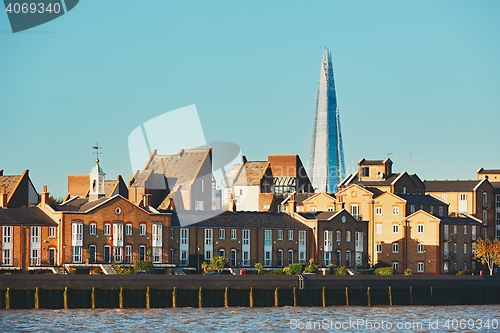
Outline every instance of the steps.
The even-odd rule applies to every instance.
[[[114,268],[113,265],[109,264],[101,264],[100,267],[102,271],[105,275],[116,275],[118,274]]]
[[[172,273],[173,271],[174,275],[186,275],[183,269],[182,268],[178,268],[178,267],[176,268],[172,268]]]
[[[67,273],[64,267],[51,267],[53,273],[56,274],[64,275],[67,274]]]

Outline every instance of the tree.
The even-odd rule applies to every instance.
[[[227,264],[228,260],[228,259],[222,256],[215,256],[211,258],[211,261],[210,266],[211,270],[216,270],[219,274],[223,269],[226,264]]]
[[[475,258],[481,261],[482,265],[486,263],[492,276],[494,265],[500,265],[500,241],[496,237],[493,241],[488,238],[484,239],[478,238],[476,242],[476,254]]]
[[[257,271],[258,274],[260,274],[262,270],[263,266],[262,263],[258,263],[257,261],[254,266]]]

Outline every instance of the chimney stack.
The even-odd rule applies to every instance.
[[[7,198],[6,187],[4,186],[1,187],[0,198],[0,207],[8,208],[7,207]]]
[[[45,184],[43,187],[43,190],[41,194],[41,201],[42,205],[48,205],[49,203],[49,192],[47,191],[47,187]]]
[[[149,194],[145,193],[144,195],[143,193],[143,203],[144,207],[149,207],[150,205],[150,200],[151,194]]]
[[[293,215],[294,212],[295,214],[296,208],[295,194],[291,194],[291,196],[289,202],[289,214],[292,215]]]

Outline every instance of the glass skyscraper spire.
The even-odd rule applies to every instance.
[[[345,165],[340,123],[339,108],[338,110],[331,56],[331,52],[325,48],[322,57],[314,123],[309,164],[309,173],[315,192],[337,192],[337,186],[345,175]]]

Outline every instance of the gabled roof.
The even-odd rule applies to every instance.
[[[330,198],[335,202],[337,201],[335,197],[328,194],[324,192],[318,192],[311,196],[310,196],[302,201],[302,205],[304,202],[311,201],[317,197],[320,196],[326,196]],[[297,198],[297,195],[296,196]]]
[[[0,188],[5,185],[6,189],[6,192],[9,197],[12,192],[13,192],[19,181],[21,177],[20,175],[11,175],[7,176],[0,176]]]
[[[338,195],[344,195],[341,193],[348,192],[353,188],[355,188],[364,192],[367,193],[371,194],[373,198],[374,198],[386,192],[375,187],[371,187],[358,184],[353,183],[355,184],[351,184],[346,187],[341,189],[340,191],[335,194]]]
[[[500,169],[485,169],[481,168],[476,172],[479,174],[500,174]]]
[[[479,184],[481,182],[486,180],[484,179],[480,180],[425,180],[424,183],[426,187],[426,192],[473,192]]]
[[[54,221],[38,207],[20,207],[16,208],[10,208],[6,209],[0,208],[0,225],[13,226],[21,225],[26,226],[57,226],[57,223]]]
[[[243,166],[239,173],[237,175],[234,184],[236,186],[259,186],[261,180],[264,175],[270,164],[266,161],[247,161]]]
[[[282,229],[296,229],[305,230],[309,228],[289,215],[284,213],[254,212],[225,212],[221,214],[188,226],[193,227],[220,228],[244,228],[253,229],[257,228]],[[176,213],[172,217],[172,225],[180,225]],[[195,221],[197,215],[194,211],[193,214],[183,214],[182,218],[188,218],[188,215],[192,215]]]
[[[429,213],[423,210],[419,210],[407,216],[403,219],[406,220],[411,219],[413,217],[417,215],[421,215],[422,214],[428,216],[428,217],[438,221],[442,220],[440,218]]]
[[[137,174],[129,187],[146,187],[146,181],[150,180],[151,174],[160,175],[164,177],[154,177],[153,181],[158,182],[163,182],[157,188],[162,189],[166,189],[165,179],[168,179],[168,184],[174,192],[180,185],[185,189],[189,189],[191,185],[198,176],[202,165],[210,155],[211,148],[197,148],[193,149],[181,149],[177,155],[158,155],[156,150],[154,150],[144,168]]]

